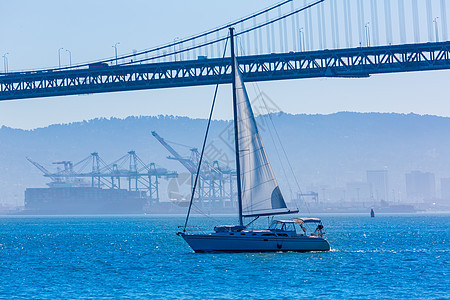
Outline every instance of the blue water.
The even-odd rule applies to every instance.
[[[373,220],[366,215],[326,215],[322,216],[332,250],[326,253],[194,254],[181,238],[175,235],[178,225],[183,224],[183,217],[175,216],[105,217],[0,217],[0,298],[7,299],[13,297],[46,299],[69,298],[169,298],[240,299],[244,298],[265,299],[317,298],[328,299],[450,299],[450,229],[450,214],[434,215],[420,215],[378,215]],[[216,221],[194,216],[191,225],[214,226]],[[233,218],[221,217],[221,223],[233,223]]]

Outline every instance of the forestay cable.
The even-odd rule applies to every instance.
[[[194,198],[196,188],[201,168],[202,161],[206,144],[210,126],[211,122],[217,95],[220,79],[221,78],[219,78],[217,83],[215,89],[213,100],[210,112],[207,126],[200,156],[196,175],[194,183],[192,190],[188,211],[185,222],[183,230],[183,232],[186,232],[186,229],[192,206]],[[226,54],[226,50],[228,41],[228,37],[225,44],[225,46],[222,59],[224,59]]]

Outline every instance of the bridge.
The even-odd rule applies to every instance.
[[[425,0],[423,10],[417,0],[383,0],[384,18],[378,17],[382,1],[340,0],[285,0],[254,14],[198,35],[154,48],[121,56],[70,66],[36,70],[9,72],[4,56],[5,71],[0,74],[0,100],[7,100],[82,94],[207,85],[231,82],[231,65],[226,53],[228,28],[233,26],[236,30],[240,68],[246,82],[327,77],[366,77],[376,74],[450,69],[450,43],[448,39],[446,15],[446,0],[441,0],[438,6],[431,6],[438,1]],[[412,18],[406,18],[406,11],[412,11]],[[380,29],[384,29],[383,42],[380,37]],[[427,29],[427,38],[422,39],[424,29]],[[393,20],[392,13],[397,12],[398,17]],[[338,30],[343,23],[344,31]]]

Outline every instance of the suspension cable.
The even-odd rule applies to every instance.
[[[72,70],[88,66],[93,63],[107,63],[143,55],[150,53],[157,53],[161,50],[166,49],[201,38],[223,30],[230,27],[257,17],[273,10],[281,7],[294,0],[284,0],[268,8],[262,10],[256,13],[219,27],[191,37],[172,43],[142,51],[121,56],[105,59],[97,60],[81,63],[76,65],[47,69],[43,69],[27,70],[20,73],[23,73],[41,71],[41,72],[58,70],[61,71]],[[205,42],[195,46],[188,47],[183,49],[165,53],[147,58],[133,60],[129,62],[124,62],[116,65],[118,66],[133,65],[144,62],[154,60],[187,52],[227,40],[227,37],[221,37],[209,42]],[[235,37],[248,33],[277,22],[311,8],[325,1],[326,0],[316,0],[316,1],[273,19],[251,27],[235,34]]]

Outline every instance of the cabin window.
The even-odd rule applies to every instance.
[[[277,236],[275,234],[269,233],[265,233],[267,234],[262,234],[262,236]]]
[[[296,231],[295,226],[294,224],[287,224],[285,230],[288,231]]]
[[[277,234],[277,236],[288,237],[288,235],[286,234]]]
[[[245,233],[241,233],[241,235],[245,235]]]
[[[229,233],[229,235],[234,235],[234,233]]]

